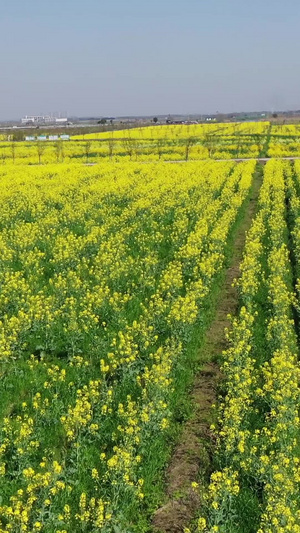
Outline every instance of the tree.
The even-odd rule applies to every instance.
[[[65,142],[61,141],[61,158],[63,162],[64,160],[64,143]]]
[[[12,160],[14,164],[15,162],[15,152],[16,146],[14,140],[11,144],[11,148]]]
[[[156,144],[157,153],[158,155],[158,159],[160,160],[163,153],[164,141],[163,139],[159,138],[158,137]]]
[[[62,140],[57,140],[54,145],[57,162],[58,163],[61,158],[63,162],[64,157],[63,148],[63,144]]]
[[[210,157],[212,156],[214,151],[215,145],[213,137],[213,133],[210,133],[208,132],[204,134],[203,141],[204,146],[208,149],[209,158]]]
[[[91,149],[91,141],[87,141],[85,144],[85,149],[86,159],[87,164],[88,162]]]
[[[110,159],[112,159],[114,151],[115,139],[113,137],[113,133],[112,131],[112,135],[108,140],[108,152]]]
[[[154,116],[153,121],[155,124],[158,122],[158,118],[156,117],[155,118]]]
[[[103,118],[97,122],[99,123],[97,124],[100,124],[105,125],[107,122],[108,121],[104,118]]]
[[[186,139],[185,152],[185,160],[188,161],[189,157],[190,150],[192,146],[195,142],[195,139],[193,137],[189,137]]]
[[[38,140],[36,146],[37,146],[38,160],[40,165],[41,163],[41,159],[43,154],[45,150],[45,146],[44,141],[40,141]]]
[[[12,140],[15,141],[24,141],[24,132],[21,130],[18,130],[14,131],[14,132],[12,136]]]
[[[125,150],[130,157],[130,161],[136,149],[136,144],[134,139],[130,138],[125,138],[122,143],[123,146]]]
[[[237,158],[239,158],[240,154],[240,152],[242,144],[242,139],[241,134],[239,131],[238,134],[236,136],[237,152]]]

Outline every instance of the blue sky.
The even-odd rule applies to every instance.
[[[19,118],[25,114],[67,111],[69,115],[112,115],[231,112],[229,111],[300,108],[300,3],[296,0],[199,0],[50,0],[0,0],[1,15],[0,22],[0,119]]]

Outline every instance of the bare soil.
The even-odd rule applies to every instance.
[[[195,378],[192,392],[193,414],[192,418],[184,425],[181,436],[172,456],[166,475],[166,503],[154,513],[152,524],[153,531],[163,533],[176,533],[183,532],[190,522],[201,504],[199,495],[201,488],[205,490],[211,472],[215,443],[215,437],[209,426],[214,422],[215,416],[212,406],[217,403],[218,391],[222,378],[221,370],[216,362],[227,345],[224,329],[230,327],[228,314],[233,315],[237,312],[238,302],[238,293],[233,281],[240,276],[239,266],[242,259],[246,236],[256,211],[261,179],[258,172],[255,176],[249,202],[243,218],[236,232],[231,263],[226,272],[225,281],[218,297],[217,307],[215,316],[207,332],[199,356],[199,361],[203,366]],[[194,491],[191,487],[192,482],[200,483],[200,491]]]

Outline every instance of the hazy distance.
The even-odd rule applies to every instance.
[[[300,4],[297,0],[253,0],[249,2],[238,0],[84,0],[52,0],[46,3],[39,0],[1,0],[0,36],[1,49],[0,68],[0,120],[17,119],[24,115],[64,111],[70,116],[92,116],[149,115],[175,113],[207,113],[239,111],[300,109],[300,34],[299,30]]]

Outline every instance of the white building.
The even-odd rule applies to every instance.
[[[26,124],[35,124],[33,125],[52,123],[62,124],[66,124],[68,120],[67,118],[58,118],[48,115],[27,115],[21,119],[21,123],[25,125]]]
[[[31,124],[48,123],[52,121],[52,118],[49,116],[42,116],[40,115],[30,116],[27,115],[21,119],[22,124]]]

